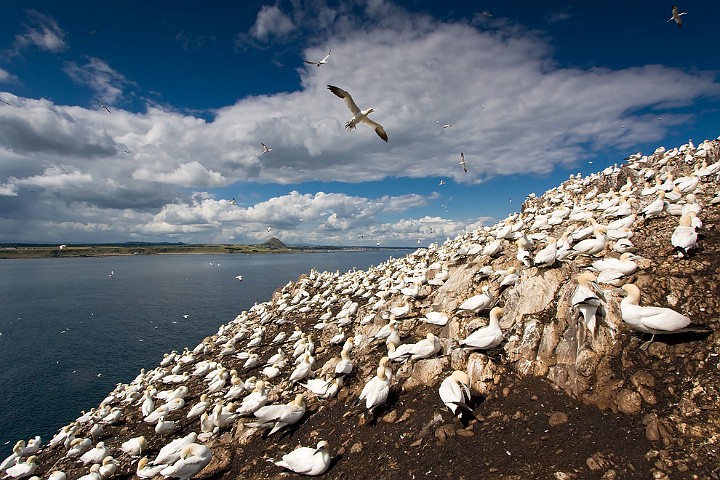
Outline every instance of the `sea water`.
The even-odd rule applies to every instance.
[[[11,447],[18,440],[40,435],[45,443],[60,428],[78,417],[82,411],[97,406],[118,383],[129,383],[142,369],[154,369],[166,353],[194,347],[217,329],[254,304],[269,300],[274,291],[312,269],[345,272],[353,268],[363,269],[406,254],[408,250],[374,250],[370,251],[341,251],[329,253],[122,256],[81,258],[0,260],[0,459],[11,453]]]

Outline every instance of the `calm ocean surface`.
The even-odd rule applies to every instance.
[[[354,267],[362,269],[408,254],[410,250],[384,250],[379,251],[257,255],[167,255],[56,259],[0,260],[0,418],[0,458],[8,456],[15,441],[40,435],[46,443],[57,430],[99,403],[117,384],[130,382],[142,368],[151,369],[157,366],[164,353],[194,346],[255,303],[269,300],[274,290],[312,269],[346,272]],[[242,283],[235,279],[236,274],[244,276]]]

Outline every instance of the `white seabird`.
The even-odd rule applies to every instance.
[[[477,330],[464,339],[460,341],[460,345],[464,348],[486,350],[497,347],[504,339],[504,335],[499,325],[499,320],[503,313],[502,307],[495,307],[490,311],[489,324]]]
[[[471,297],[467,299],[458,306],[458,310],[477,312],[489,308],[495,299],[487,284],[481,288],[483,293]]]
[[[622,319],[634,329],[641,332],[652,334],[652,338],[641,346],[643,350],[652,342],[656,334],[669,334],[686,332],[707,333],[712,331],[708,326],[693,323],[688,317],[668,308],[653,306],[639,306],[640,290],[635,284],[626,284],[621,287],[627,295],[621,302]]]
[[[598,309],[602,304],[601,300],[592,286],[590,282],[596,280],[595,274],[586,271],[580,274],[577,279],[578,284],[571,298],[572,305],[579,311],[583,318],[586,327],[594,336],[596,323],[596,314]]]
[[[322,60],[318,61],[313,61],[305,60],[305,64],[306,63],[318,66],[319,67],[324,64],[327,64],[329,58],[331,53],[331,48],[328,53]]]
[[[359,401],[365,400],[365,405],[369,412],[371,412],[377,407],[386,401],[389,393],[389,388],[391,380],[391,375],[386,375],[389,368],[382,364],[378,367],[376,376],[369,380],[364,387],[359,397]]]
[[[682,26],[682,20],[681,16],[687,14],[687,12],[680,12],[678,11],[678,7],[673,5],[672,8],[672,14],[671,18],[667,20],[667,22],[674,21],[675,21],[679,28],[683,27]]]
[[[140,478],[153,478],[157,476],[162,470],[169,465],[163,464],[152,466],[148,465],[148,457],[142,457],[138,462],[136,470],[136,475]]]
[[[458,415],[461,409],[472,411],[467,405],[467,401],[471,399],[470,384],[470,378],[466,372],[457,370],[448,377],[443,380],[439,388],[439,394],[442,401],[454,415]]]
[[[460,160],[459,164],[461,165],[465,173],[467,173],[468,172],[466,163],[465,159],[464,154],[462,151],[460,155]]]
[[[86,464],[91,463],[101,463],[104,458],[109,454],[109,450],[105,446],[104,442],[101,441],[93,448],[84,453],[80,458],[81,461]]]
[[[154,465],[171,464],[175,463],[179,459],[183,447],[196,441],[198,436],[196,432],[192,432],[186,436],[178,438],[163,446],[156,457],[151,463]]]
[[[267,396],[267,392],[265,388],[265,382],[262,380],[257,380],[253,391],[247,396],[243,400],[240,407],[235,411],[239,415],[248,415],[252,414],[266,404],[268,400]]]
[[[203,469],[212,460],[212,451],[207,446],[195,443],[191,443],[184,446],[181,451],[179,459],[172,465],[161,470],[160,474],[166,477],[171,477],[183,480],[187,480],[191,478]]]
[[[36,456],[31,456],[23,461],[19,461],[14,465],[8,468],[5,472],[6,473],[5,478],[10,477],[18,478],[17,479],[32,475],[35,470],[36,470],[38,465],[35,462],[37,458]]]
[[[373,129],[382,140],[388,143],[388,137],[382,125],[368,118],[369,114],[375,111],[373,107],[361,111],[357,106],[351,96],[348,92],[338,87],[331,85],[326,86],[330,91],[343,100],[354,116],[346,123],[345,128],[348,129],[354,129],[358,123],[363,123]]]
[[[276,460],[270,457],[268,461],[276,465],[290,470],[296,473],[304,475],[316,476],[325,473],[329,467],[331,458],[329,452],[329,445],[327,441],[320,441],[316,448],[306,447],[300,447],[287,454],[283,454],[281,460]]]
[[[697,247],[696,246],[698,237],[695,227],[692,226],[692,222],[690,216],[686,215],[682,215],[679,221],[679,224],[672,233],[671,239],[671,243],[674,249],[678,251],[678,256],[683,257],[687,256],[689,251]]]
[[[132,457],[139,457],[143,451],[148,449],[148,445],[146,440],[144,436],[140,436],[129,439],[121,444],[121,450],[126,453]]]
[[[261,142],[261,144],[263,148],[263,154],[268,153],[272,151],[272,148],[269,147],[265,144]]]
[[[295,423],[301,419],[305,413],[304,394],[298,394],[294,400],[287,404],[264,406],[253,413],[258,418],[258,422],[246,423],[245,426],[260,428],[266,428],[272,425],[273,427],[268,436],[278,431],[284,427]]]

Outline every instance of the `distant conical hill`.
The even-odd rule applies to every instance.
[[[271,238],[262,244],[260,245],[262,246],[271,249],[278,249],[276,250],[283,249],[288,249],[289,247],[276,237],[271,237]]]

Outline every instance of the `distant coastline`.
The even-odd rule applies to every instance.
[[[180,254],[248,254],[307,253],[342,251],[396,250],[409,250],[417,247],[334,246],[287,246],[276,238],[272,238],[266,242],[259,244],[196,244],[174,243],[137,243],[133,242],[113,244],[73,244],[63,245],[11,243],[0,243],[0,259],[41,258],[66,258],[147,255]]]

